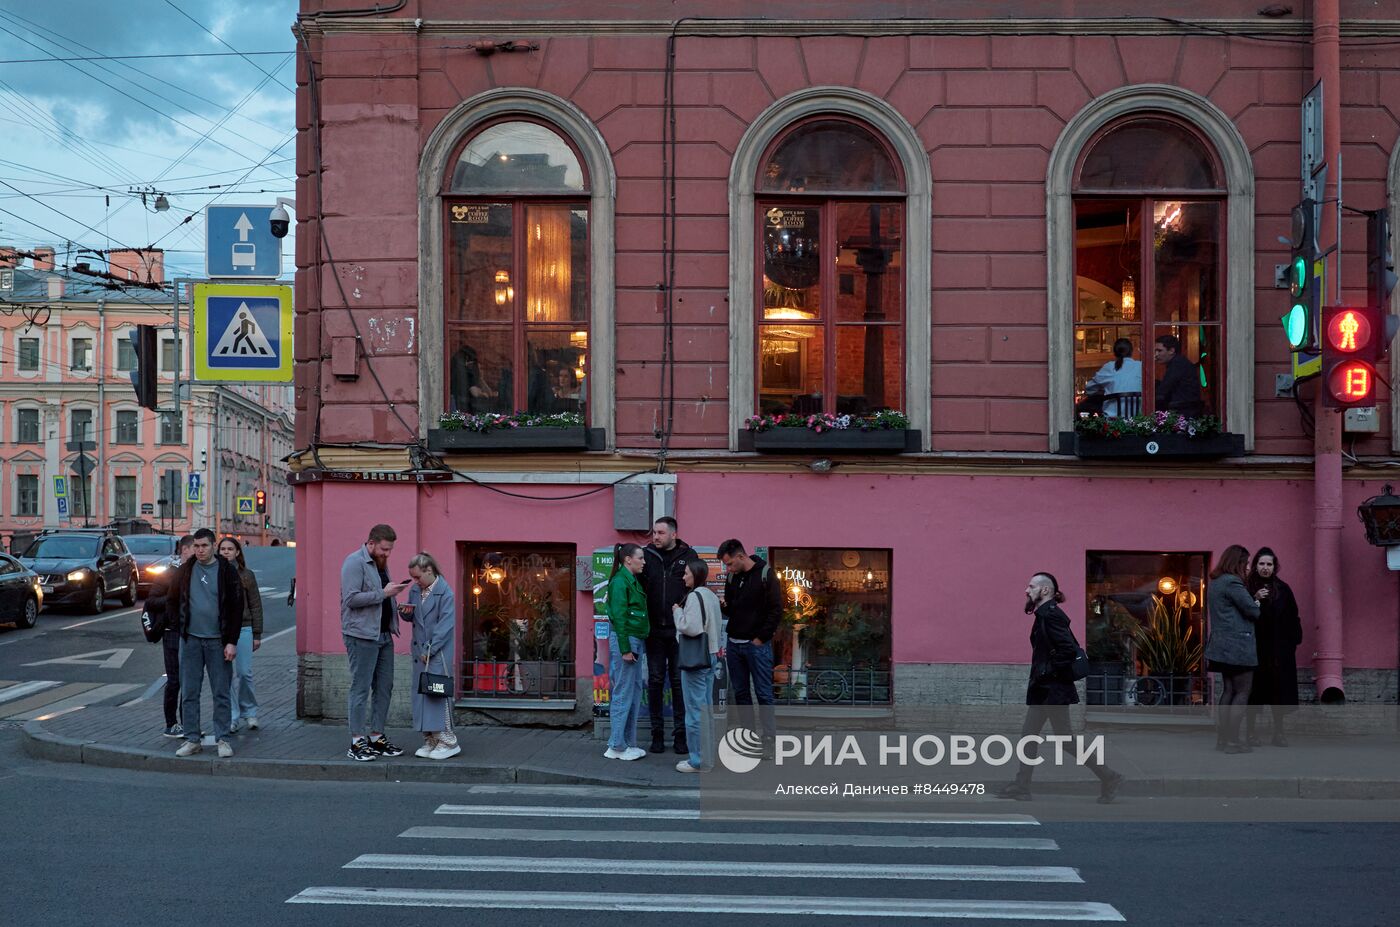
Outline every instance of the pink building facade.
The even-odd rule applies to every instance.
[[[1027,642],[1021,590],[1032,571],[1055,572],[1095,667],[1085,695],[1092,705],[1210,703],[1210,682],[1199,659],[1172,668],[1146,664],[1142,642],[1162,610],[1189,647],[1208,631],[1203,579],[1225,546],[1273,547],[1302,607],[1300,696],[1311,699],[1318,597],[1340,597],[1342,684],[1348,702],[1395,703],[1400,596],[1382,550],[1369,546],[1350,512],[1380,490],[1400,432],[1384,394],[1372,430],[1347,434],[1341,581],[1316,582],[1311,421],[1275,380],[1293,369],[1279,318],[1289,306],[1274,277],[1299,191],[1299,102],[1313,82],[1307,19],[1262,19],[1248,3],[1189,4],[1210,26],[1136,18],[1132,5],[1104,3],[1103,19],[1059,19],[1057,5],[1022,2],[1008,19],[905,19],[906,4],[874,2],[852,20],[843,5],[777,2],[752,21],[739,3],[634,3],[605,21],[583,4],[526,1],[464,22],[456,4],[412,0],[382,17],[336,17],[349,3],[303,2],[299,72],[296,488],[302,712],[342,718],[347,675],[337,607],[339,563],[379,520],[397,528],[394,576],[417,549],[437,555],[457,593],[459,706],[462,717],[566,724],[599,713],[606,696],[592,597],[605,551],[670,511],[690,545],[712,548],[731,536],[766,550],[792,602],[777,641],[779,697],[788,702],[869,705],[1015,702],[1023,698]],[[1362,36],[1400,34],[1372,5],[1343,3],[1341,131],[1348,205],[1392,209],[1400,182],[1400,63]],[[1217,421],[1224,436],[1179,456],[1100,457],[1072,434],[1082,411],[1127,416],[1140,408]],[[814,437],[803,428],[752,432],[752,415],[867,416],[898,410],[908,432],[880,454],[887,431]],[[517,413],[582,416],[583,434],[524,428],[484,439],[439,430],[440,417]],[[1342,298],[1365,297],[1365,219],[1343,220]],[[1172,397],[1153,345],[1169,335],[1190,367],[1188,395]],[[1109,379],[1120,340],[1132,354],[1106,405],[1089,382]]]

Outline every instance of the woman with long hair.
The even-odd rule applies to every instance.
[[[1140,413],[1140,398],[1142,390],[1142,363],[1133,357],[1133,344],[1128,338],[1118,338],[1113,345],[1114,361],[1106,362],[1085,385],[1086,395],[1096,391],[1102,398],[1102,413],[1109,417],[1125,417]],[[1126,396],[1137,395],[1139,406],[1135,409],[1128,409]]]
[[[610,621],[609,647],[610,657],[610,736],[605,758],[633,761],[647,755],[636,743],[636,728],[646,670],[645,642],[650,629],[645,592],[637,578],[644,568],[643,548],[633,542],[615,545],[613,566],[609,581],[606,608]]]
[[[1302,628],[1296,599],[1289,585],[1279,578],[1279,560],[1272,549],[1262,546],[1254,555],[1247,586],[1260,599],[1260,616],[1255,625],[1258,662],[1248,702],[1247,721],[1247,743],[1251,746],[1261,745],[1254,732],[1261,705],[1271,706],[1272,724],[1272,745],[1287,746],[1283,723],[1285,715],[1298,704],[1296,649],[1302,641]]]
[[[1223,552],[1211,573],[1207,591],[1207,600],[1211,626],[1205,652],[1211,670],[1221,672],[1223,684],[1217,712],[1217,749],[1232,754],[1251,752],[1251,748],[1240,740],[1240,731],[1258,660],[1254,626],[1260,616],[1260,603],[1269,597],[1271,591],[1263,586],[1252,595],[1245,583],[1250,561],[1248,550],[1239,545],[1231,545]]]
[[[675,764],[678,772],[697,773],[708,766],[715,746],[711,727],[710,706],[715,664],[720,647],[721,607],[719,600],[707,586],[708,566],[704,560],[693,559],[685,563],[684,583],[689,591],[684,601],[673,606],[678,639],[703,637],[705,657],[701,665],[687,666],[685,643],[681,644],[680,669],[685,711],[685,723],[689,756]]]
[[[251,662],[253,652],[260,648],[263,631],[263,615],[261,595],[255,573],[247,567],[241,543],[231,535],[219,540],[217,551],[220,556],[230,561],[237,567],[244,595],[245,607],[242,627],[238,641],[231,687],[232,722],[231,730],[236,732],[242,723],[252,730],[258,729],[258,705],[253,687]]]
[[[400,618],[412,623],[411,654],[413,662],[411,706],[414,729],[424,734],[424,744],[416,751],[415,756],[436,760],[446,759],[461,753],[461,747],[452,727],[450,697],[423,694],[419,688],[421,675],[425,673],[450,676],[448,667],[455,654],[454,646],[456,619],[455,597],[436,560],[427,552],[421,552],[409,559],[408,572],[413,581],[405,603],[399,606]]]

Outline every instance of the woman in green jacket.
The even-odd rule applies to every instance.
[[[615,546],[613,570],[608,583],[607,608],[611,626],[609,637],[610,663],[610,736],[605,758],[633,761],[647,755],[636,743],[636,729],[646,671],[645,641],[650,631],[645,593],[637,577],[644,568],[643,550],[638,544],[624,543]]]

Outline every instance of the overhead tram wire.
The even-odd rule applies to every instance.
[[[70,147],[74,154],[99,170],[112,172],[113,176],[132,178],[123,166],[83,136],[71,131],[51,114],[39,107],[4,81],[0,81],[0,89],[7,91],[8,95],[0,100],[10,112],[15,114],[23,125],[27,125],[49,138],[61,147]]]
[[[171,0],[165,0],[166,4],[217,41],[237,54],[261,73],[275,80],[275,77],[237,49]],[[279,82],[279,86],[295,94],[295,89]]]

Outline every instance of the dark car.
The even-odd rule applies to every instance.
[[[0,553],[0,623],[13,623],[20,628],[32,628],[35,624],[44,599],[39,576],[14,558]]]
[[[135,559],[138,572],[138,595],[145,597],[154,581],[178,564],[177,553],[178,538],[174,535],[158,534],[145,534],[143,535],[122,535],[122,540]]]
[[[45,604],[81,606],[91,613],[102,612],[107,596],[120,593],[122,604],[130,606],[135,604],[138,581],[136,561],[119,536],[106,532],[70,529],[43,533],[35,538],[19,558],[21,562],[40,575]]]

